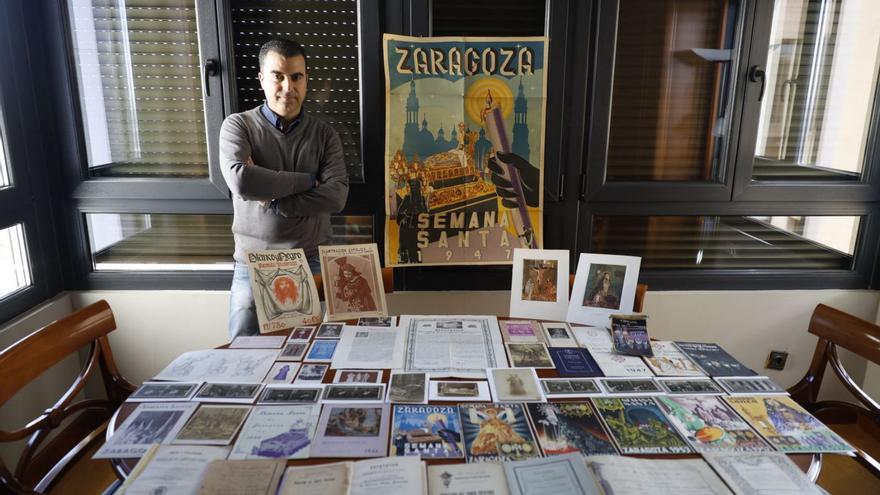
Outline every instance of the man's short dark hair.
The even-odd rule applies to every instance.
[[[297,56],[302,56],[306,63],[306,67],[308,62],[306,52],[301,44],[292,40],[281,38],[276,38],[268,41],[262,45],[259,54],[259,67],[262,68],[265,58],[270,51],[275,52],[286,58]]]

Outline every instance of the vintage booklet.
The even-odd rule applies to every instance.
[[[569,299],[569,250],[559,250],[522,249],[518,248],[513,250],[513,266],[509,313],[510,317],[535,318],[546,320],[563,320],[566,315]]]
[[[198,495],[274,495],[277,490],[286,465],[285,460],[216,460],[209,463],[205,471]]]
[[[663,414],[651,397],[636,397],[632,398],[592,398],[598,412],[622,454],[676,454],[691,453],[691,448],[678,434],[673,426]]]
[[[225,459],[229,451],[229,447],[185,445],[163,445],[153,444],[140,460],[124,483],[116,493],[120,495],[153,495],[163,493],[189,495],[194,495],[200,486],[204,472],[210,462],[214,460]]]
[[[368,404],[350,403],[348,404],[328,404],[324,406],[316,432],[314,445],[311,451],[311,457],[384,457],[387,452],[388,433],[390,418],[389,404]]]
[[[155,376],[155,380],[178,381],[199,381],[249,383],[258,383],[262,381],[272,366],[278,354],[278,349],[218,349],[186,352],[175,359]]]
[[[94,455],[93,459],[120,458],[138,458],[145,454],[152,444],[161,444],[170,442],[177,434],[199,405],[195,402],[164,402],[162,403],[142,403],[129,415],[112,436]]]
[[[522,403],[494,403],[490,404],[459,404],[466,450],[466,462],[499,461],[518,460],[541,456],[540,452],[533,436]]]
[[[364,317],[387,316],[387,309],[378,252],[376,243],[370,244],[319,246],[319,253],[328,320],[335,321],[349,320]]]
[[[607,329],[595,327],[573,327],[572,329],[578,342],[587,349],[605,376],[610,377],[650,377],[654,375],[640,357],[623,355],[613,351],[613,341]]]
[[[428,466],[427,472],[429,491],[430,495],[466,495],[470,494],[491,495],[510,495],[504,471],[503,464],[492,462],[483,463],[463,464],[445,464]]]
[[[228,459],[258,459],[263,458],[296,459],[307,458],[320,409],[320,405],[272,405],[268,406],[256,406],[252,411],[241,431]]]
[[[350,493],[353,462],[349,461],[336,463],[288,467],[285,473],[277,495],[346,495]]]
[[[724,480],[736,495],[761,495],[769,493],[788,493],[802,495],[818,495],[826,493],[810,481],[803,471],[784,454],[777,452],[768,452],[764,453],[718,453],[704,454],[704,458]]]
[[[655,341],[651,343],[653,356],[645,356],[644,359],[646,363],[657,376],[667,376],[671,377],[688,376],[705,376],[701,370],[670,341]]]
[[[582,455],[577,453],[503,463],[511,495],[598,495],[599,491],[585,465]]]
[[[485,369],[507,366],[505,350],[500,334],[496,318],[491,316],[417,316],[405,315],[400,317],[400,330],[406,334],[406,345],[404,367],[406,371],[425,372],[437,377],[451,376],[463,378],[486,378]]]
[[[417,495],[426,493],[425,487],[426,481],[424,463],[416,457],[409,458],[384,458],[316,465],[291,467],[287,468],[278,495],[375,495],[410,494]]]
[[[598,364],[588,350],[581,348],[564,347],[558,348],[552,347],[548,349],[551,357],[555,365],[558,375],[564,377],[572,376],[581,377],[591,377],[604,376]]]
[[[617,455],[617,451],[589,402],[561,402],[541,404],[531,403],[526,405],[531,421],[535,428],[536,436],[543,452],[546,457],[579,452],[584,455],[603,454]]]
[[[249,406],[219,405],[204,404],[197,410],[177,436],[173,443],[190,444],[221,445],[229,445],[252,408]]]
[[[647,329],[647,316],[640,314],[613,314],[611,317],[611,332],[614,351],[623,354],[641,356],[652,356],[653,354]]]
[[[701,453],[719,451],[767,451],[772,450],[750,426],[744,421],[719,397],[702,395],[704,396],[666,396],[657,398],[658,404],[677,429],[696,451]]]
[[[399,331],[396,327],[345,326],[342,331],[340,340],[333,357],[331,368],[336,369],[399,369],[403,367],[404,357],[404,333]]]
[[[643,494],[664,495],[697,494],[712,495],[730,495],[730,491],[721,480],[704,461],[697,459],[658,460],[602,455],[585,457],[586,464],[604,494],[627,495],[639,495]]]
[[[393,418],[391,427],[390,448],[390,456],[418,456],[424,459],[435,458],[463,458],[464,454],[463,448],[462,430],[458,407],[445,405],[394,405],[393,410]]]
[[[315,283],[303,249],[297,249],[247,252],[250,282],[252,286],[260,333],[266,333],[298,326],[319,324],[321,320],[321,306]]]
[[[792,453],[852,452],[852,448],[849,444],[787,396],[756,396],[754,397],[726,397],[725,400],[757,431],[774,447],[781,452]]]
[[[675,346],[691,359],[708,375],[713,377],[722,376],[733,376],[740,377],[757,375],[754,371],[748,368],[734,358],[716,343],[709,343],[680,342],[676,341]]]

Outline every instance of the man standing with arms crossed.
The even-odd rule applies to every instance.
[[[307,92],[307,59],[303,48],[297,41],[274,39],[262,45],[259,56],[259,78],[266,100],[258,107],[226,117],[221,128],[219,148],[222,174],[233,196],[234,218],[232,227],[235,243],[235,264],[230,297],[229,331],[231,339],[239,335],[254,335],[260,333],[249,279],[245,252],[258,250],[300,248],[304,250],[313,273],[320,273],[317,245],[329,243],[331,233],[330,215],[341,211],[347,200],[348,182],[341,141],[337,133],[327,124],[307,114],[302,108]]]

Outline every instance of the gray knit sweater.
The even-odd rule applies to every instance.
[[[317,255],[317,246],[328,242],[331,234],[330,214],[341,211],[347,200],[348,182],[340,137],[330,126],[306,113],[292,131],[286,135],[270,124],[260,113],[260,106],[251,110],[231,115],[222,124],[219,140],[220,165],[225,180],[233,196],[234,218],[232,227],[235,243],[234,260],[244,263],[246,251],[272,249],[303,248],[307,256]],[[276,200],[274,208],[264,208],[259,202]],[[252,158],[254,166],[246,165],[248,157]]]

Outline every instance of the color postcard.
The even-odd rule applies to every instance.
[[[631,398],[592,398],[594,405],[621,453],[625,455],[634,454],[684,454],[693,451],[679,435],[651,397],[633,397]]]
[[[576,377],[598,377],[603,376],[601,369],[587,349],[570,347],[556,348],[550,347],[548,351],[559,375],[563,377],[573,376]]]
[[[300,366],[300,363],[294,362],[276,362],[264,379],[263,382],[269,384],[287,384],[292,383],[297,372]]]
[[[499,461],[503,462],[537,457],[541,455],[525,414],[524,405],[517,403],[493,403],[491,404],[459,404],[460,408],[467,462]]]
[[[454,458],[464,458],[464,452],[461,423],[458,406],[440,405],[394,405],[393,410],[393,416],[391,428],[390,456],[419,456],[423,459]]]
[[[544,454],[548,456],[579,452],[584,455],[610,454],[616,455],[617,451],[589,402],[560,402],[562,403],[527,404],[526,407],[535,428],[536,436]]]
[[[514,248],[513,253],[513,265],[509,314],[512,318],[532,318],[557,321],[565,319],[569,298],[569,261],[570,255],[568,250],[550,250]]]
[[[713,396],[666,396],[657,399],[657,403],[676,428],[697,452],[734,451],[739,452],[772,450],[751,427],[736,414],[721,398]]]
[[[239,434],[228,459],[260,459],[264,458],[281,459],[301,459],[308,458],[320,409],[320,405],[267,405],[255,406]]]
[[[304,361],[311,362],[324,362],[328,363],[332,362],[333,356],[339,341],[335,340],[316,340],[312,342],[310,350],[304,359]]]
[[[387,452],[388,434],[390,419],[390,405],[354,404],[326,404],[323,409],[318,426],[311,457],[384,457]]]

